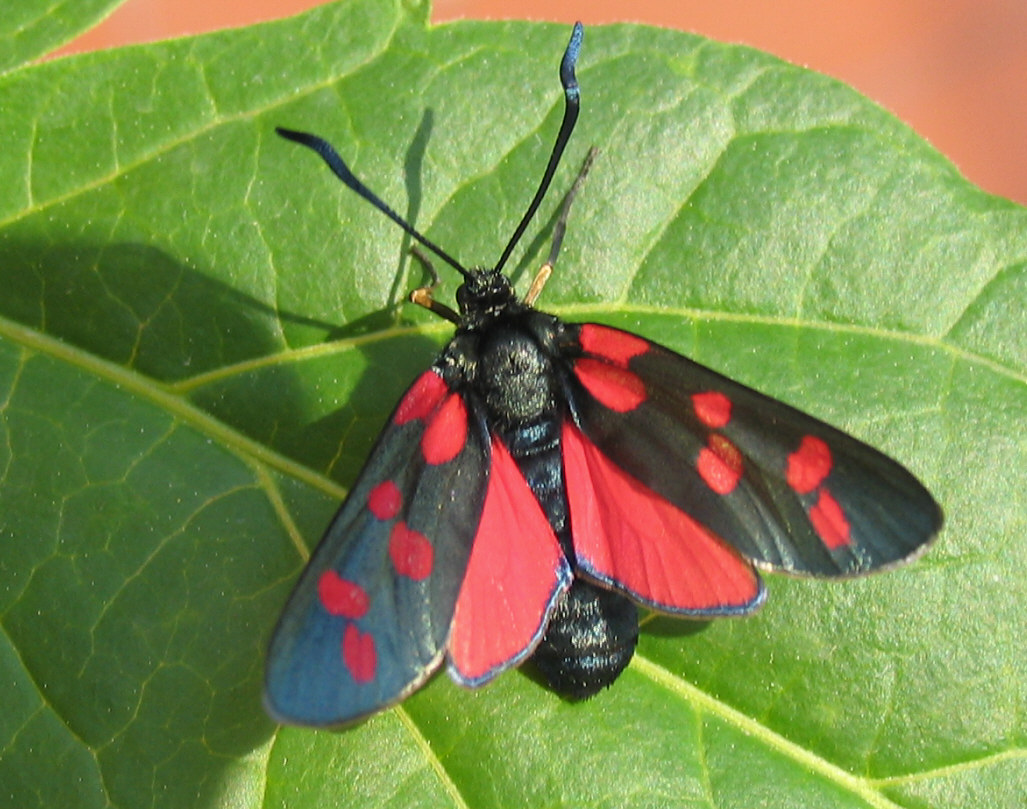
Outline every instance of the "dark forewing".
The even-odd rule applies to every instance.
[[[490,450],[485,426],[460,394],[452,391],[435,368],[423,373],[402,398],[354,486],[316,550],[290,598],[272,638],[267,661],[265,699],[274,717],[290,723],[323,726],[349,722],[398,701],[430,675],[443,658],[458,596],[485,498]]]
[[[806,414],[729,379],[639,336],[596,324],[572,324],[561,347],[563,377],[572,417],[585,436],[613,463],[760,566],[798,573],[833,576],[863,573],[904,560],[920,551],[941,527],[942,514],[932,497],[910,472],[877,450]]]

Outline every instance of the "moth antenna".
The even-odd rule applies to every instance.
[[[276,127],[276,132],[282,137],[310,148],[320,156],[334,173],[344,184],[387,216],[418,242],[433,252],[465,277],[469,277],[469,272],[454,258],[418,231],[384,202],[355,176],[335,149],[325,140],[312,134]]]
[[[569,43],[562,58],[560,69],[560,79],[565,93],[565,105],[564,116],[548,163],[537,191],[534,197],[494,268],[496,272],[500,272],[510,256],[537,210],[548,189],[569,139],[575,126],[580,107],[580,94],[575,72],[575,68],[583,38],[583,27],[579,21],[574,26]]]

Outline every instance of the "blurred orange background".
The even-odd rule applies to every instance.
[[[859,0],[835,3],[822,0],[722,0],[716,3],[691,0],[594,0],[587,4],[556,0],[435,0],[432,22],[466,18],[488,19],[513,18],[595,24],[620,21],[639,22],[686,30],[723,41],[744,43],[843,80],[894,113],[951,159],[972,182],[993,193],[1027,204],[1027,113],[1023,100],[1027,61],[1027,4],[1022,0]],[[287,16],[319,4],[316,0],[129,0],[101,24],[59,53],[79,52],[208,31]]]

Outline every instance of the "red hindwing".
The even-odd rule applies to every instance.
[[[554,533],[539,504],[509,452],[499,440],[493,437],[491,469],[485,503],[467,570],[457,604],[449,646],[450,672],[456,680],[466,685],[475,686],[487,681],[504,669],[520,662],[534,647],[545,628],[545,619],[558,596],[569,586],[573,574]]]
[[[764,594],[758,577],[736,550],[680,509],[617,467],[569,421],[564,425],[562,444],[573,540],[579,568],[591,576],[622,591],[643,604],[663,611],[706,615],[743,613],[756,607]]]

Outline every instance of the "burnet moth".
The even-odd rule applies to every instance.
[[[552,251],[524,299],[519,301],[502,270],[544,197],[577,119],[580,95],[574,71],[584,32],[576,24],[559,68],[566,103],[563,121],[539,188],[494,268],[466,268],[418,232],[357,179],[328,142],[309,134],[279,128],[279,135],[315,150],[343,182],[463,276],[455,311],[431,297],[438,278],[425,260],[434,282],[410,298],[457,325],[453,340],[404,394],[284,609],[270,644],[266,674],[266,708],[279,721],[319,727],[349,723],[397,703],[419,687],[446,659],[449,674],[460,684],[476,688],[529,657],[555,690],[572,698],[587,698],[614,681],[633,656],[638,634],[638,606],[692,619],[750,614],[766,596],[757,568],[824,577],[855,576],[895,565],[919,554],[941,527],[942,511],[925,488],[900,464],[838,430],[635,334],[595,323],[568,323],[533,308],[558,254],[570,205],[588,165],[568,193],[555,227]]]

